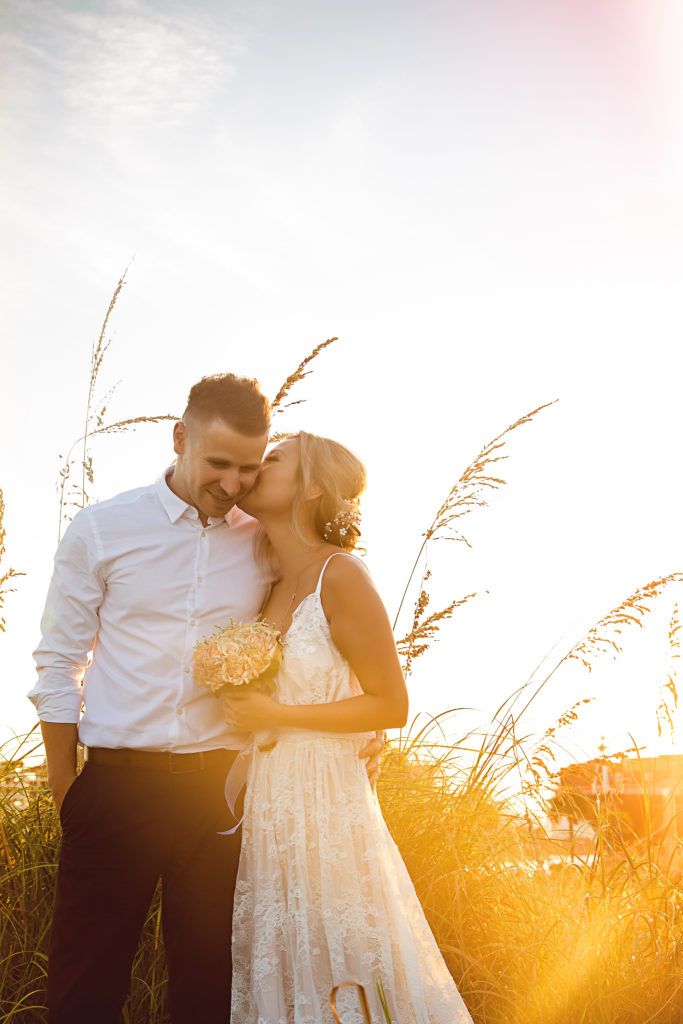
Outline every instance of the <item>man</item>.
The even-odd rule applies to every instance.
[[[58,550],[42,623],[42,640],[35,653],[39,680],[29,695],[38,710],[47,754],[48,779],[62,822],[63,832],[48,969],[49,1024],[116,1024],[129,987],[131,963],[157,882],[162,879],[162,918],[169,973],[169,999],[173,1024],[225,1024],[229,1017],[231,914],[240,838],[218,835],[231,825],[223,796],[224,779],[245,738],[226,727],[216,699],[193,682],[192,653],[196,640],[233,620],[249,620],[258,616],[272,574],[254,555],[255,522],[234,506],[255,482],[268,437],[269,408],[255,381],[224,375],[203,379],[191,389],[183,419],[174,426],[175,465],[157,484],[127,492],[77,513]],[[77,741],[87,747],[85,768],[76,775]],[[379,740],[362,752],[374,772]]]

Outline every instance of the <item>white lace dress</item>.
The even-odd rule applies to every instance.
[[[373,1022],[385,1022],[375,983],[381,980],[395,1024],[471,1024],[471,1018],[442,959],[397,848],[388,831],[358,753],[366,734],[336,735],[293,730],[279,733],[274,748],[254,753],[246,797],[241,854],[233,922],[233,971],[232,1024],[333,1024],[329,994],[332,986],[351,979],[366,986]],[[319,703],[341,700],[362,692],[346,661],[333,644],[320,599],[321,575],[316,592],[300,603],[284,641],[285,657],[278,678],[279,700],[288,704]],[[355,990],[344,987],[337,996],[337,1010],[344,1024],[364,1024]],[[272,737],[256,737],[256,743]]]

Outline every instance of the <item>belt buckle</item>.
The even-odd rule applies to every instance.
[[[187,760],[192,755],[184,754],[178,754],[172,751],[168,753],[169,762],[169,774],[183,774],[203,769],[204,767],[204,756],[203,752],[196,752],[199,759],[199,763],[197,767],[189,766],[196,763],[193,758],[189,761],[189,765]],[[182,766],[185,760],[185,767]],[[175,766],[177,763],[178,767]]]

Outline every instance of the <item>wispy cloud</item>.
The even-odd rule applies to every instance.
[[[180,126],[217,97],[235,74],[236,62],[246,51],[246,36],[237,16],[231,19],[225,8],[211,4],[162,4],[141,0],[78,6],[42,0],[11,1],[4,18],[3,44],[6,85],[6,115],[29,121],[51,109],[88,129],[94,125],[115,129],[143,127],[151,122],[160,125]]]

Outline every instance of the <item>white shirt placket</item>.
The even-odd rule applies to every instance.
[[[192,527],[196,533],[194,564],[188,594],[184,650],[174,725],[175,740],[180,744],[189,738],[189,726],[185,705],[192,693],[193,669],[193,651],[199,636],[199,611],[203,604],[206,577],[211,546],[209,533],[213,526],[203,527],[193,508],[190,517]]]

